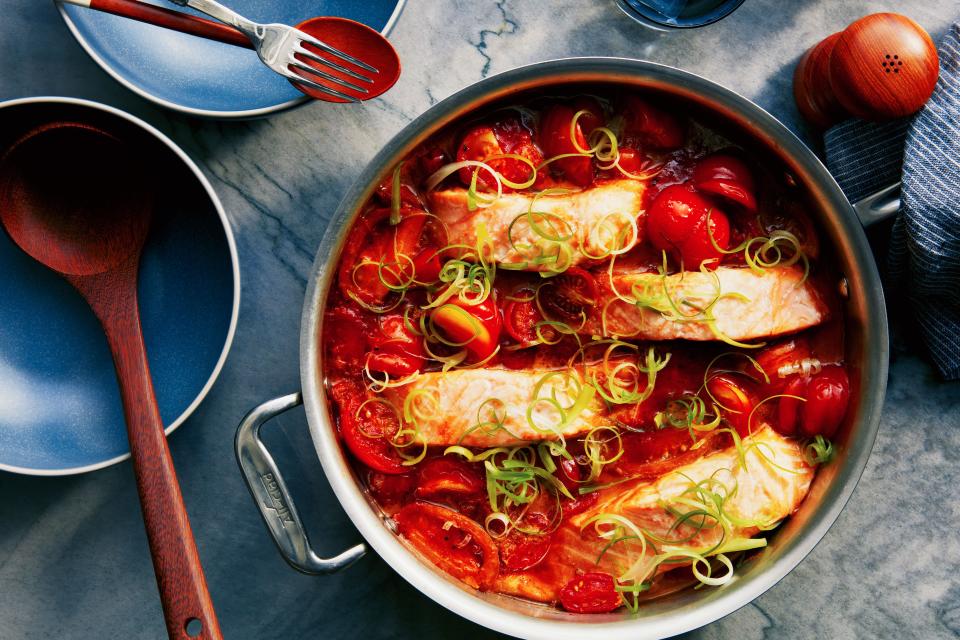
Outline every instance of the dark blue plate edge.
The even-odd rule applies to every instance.
[[[247,110],[225,111],[198,109],[176,103],[160,98],[132,83],[100,57],[91,45],[79,31],[76,25],[65,10],[64,3],[54,1],[61,16],[71,33],[87,54],[92,59],[112,78],[132,92],[162,107],[197,117],[215,119],[254,119],[287,110],[304,104],[312,100],[306,96],[268,107]],[[406,4],[406,0],[397,0],[396,7],[381,32],[386,37],[388,37]]]
[[[193,174],[203,187],[221,222],[229,249],[234,287],[230,321],[222,350],[216,364],[206,382],[194,399],[175,420],[165,427],[167,437],[189,417],[206,397],[222,370],[233,342],[239,315],[241,284],[238,255],[233,231],[220,200],[206,176],[195,162],[167,136],[153,126],[126,112],[102,103],[76,98],[56,96],[36,96],[0,101],[0,108],[35,103],[58,103],[81,106],[102,111],[125,120],[147,132],[170,149]],[[62,476],[79,474],[105,468],[130,458],[129,452],[110,459],[89,465],[57,469],[21,467],[0,462],[0,471],[37,476]]]

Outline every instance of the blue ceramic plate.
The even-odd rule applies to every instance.
[[[246,118],[260,116],[302,103],[307,99],[287,81],[263,65],[253,51],[188,35],[76,6],[59,4],[60,11],[73,34],[86,51],[104,70],[129,89],[162,106],[195,115],[219,118]],[[228,0],[228,6],[255,21],[294,24],[315,16],[341,16],[364,23],[387,34],[400,14],[404,0]],[[149,0],[159,6],[187,12],[166,0]]]
[[[176,185],[176,189],[158,189],[153,224],[141,262],[139,296],[142,326],[159,409],[168,434],[186,419],[207,393],[222,366],[233,338],[239,307],[240,284],[236,250],[230,226],[212,188],[197,166],[165,136],[145,123],[112,108],[84,101],[64,98],[37,98],[0,103],[0,138],[52,119],[77,119],[117,131],[147,158],[158,185]],[[123,413],[112,361],[102,329],[85,302],[64,279],[28,257],[0,231],[0,469],[36,475],[58,475],[84,472],[116,463],[130,455]]]

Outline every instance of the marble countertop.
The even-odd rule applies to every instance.
[[[85,97],[129,110],[171,135],[203,168],[222,200],[236,232],[243,281],[242,308],[232,353],[208,399],[169,440],[225,638],[320,638],[493,637],[497,635],[454,616],[410,587],[374,554],[340,575],[318,578],[296,574],[278,555],[240,478],[232,448],[236,423],[257,402],[298,389],[299,318],[307,276],[327,221],[345,190],[383,143],[428,106],[480,78],[530,62],[573,55],[609,55],[642,58],[690,70],[725,85],[759,103],[813,145],[816,141],[800,122],[791,97],[791,71],[804,49],[865,13],[887,10],[907,13],[937,37],[960,12],[956,0],[749,0],[732,17],[710,27],[682,33],[654,33],[629,20],[608,0],[409,2],[391,37],[406,67],[398,85],[383,98],[361,106],[314,104],[258,121],[227,123],[197,120],[162,110],[122,88],[95,65],[75,43],[50,1],[5,0],[0,33],[0,99],[43,94]],[[895,334],[887,400],[877,443],[860,485],[834,527],[800,566],[754,603],[692,634],[690,638],[952,638],[960,636],[960,385],[941,383],[917,347],[902,338],[906,331]],[[129,462],[87,475],[62,478],[36,478],[0,473],[0,637],[9,640],[44,638],[159,639],[165,632]],[[322,477],[301,410],[280,418],[266,434],[320,551],[335,552],[360,539]],[[263,152],[273,143],[287,144],[290,152],[277,158]],[[352,153],[338,152],[347,139]]]

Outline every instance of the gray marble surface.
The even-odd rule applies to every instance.
[[[391,38],[405,63],[404,75],[389,95],[361,107],[314,104],[261,121],[234,123],[200,121],[161,110],[122,88],[88,59],[70,35],[49,1],[5,0],[0,32],[0,99],[47,94],[91,98],[129,110],[169,133],[202,166],[222,199],[237,235],[243,280],[242,305],[236,340],[226,367],[205,403],[170,439],[219,619],[227,638],[327,638],[490,637],[496,635],[456,617],[413,590],[374,555],[338,576],[314,578],[293,573],[278,556],[240,479],[232,451],[233,429],[246,411],[261,400],[298,389],[298,324],[306,278],[328,217],[355,176],[384,142],[429,105],[482,77],[526,63],[571,55],[612,55],[643,58],[684,68],[719,82],[756,101],[814,144],[792,105],[791,76],[794,63],[807,47],[865,13],[890,9],[908,14],[937,36],[960,14],[956,0],[750,0],[730,18],[702,30],[664,34],[648,31],[622,15],[610,0],[514,0],[410,1]],[[689,636],[697,638],[947,638],[960,636],[960,385],[940,383],[916,346],[896,337],[886,406],[877,445],[858,489],[834,527],[798,569],[749,606]],[[0,473],[0,639],[93,638],[156,639],[165,635],[129,462],[77,478],[33,478]],[[316,541],[329,552],[359,539],[324,481],[301,414],[281,418],[267,436]],[[263,152],[271,142],[288,145],[282,158]]]

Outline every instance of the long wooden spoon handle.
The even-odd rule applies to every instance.
[[[127,265],[102,275],[76,278],[75,283],[90,303],[103,325],[114,360],[124,409],[135,476],[169,637],[178,640],[221,640],[222,636],[208,590],[165,435],[151,381],[141,329],[136,297],[137,255]]]

